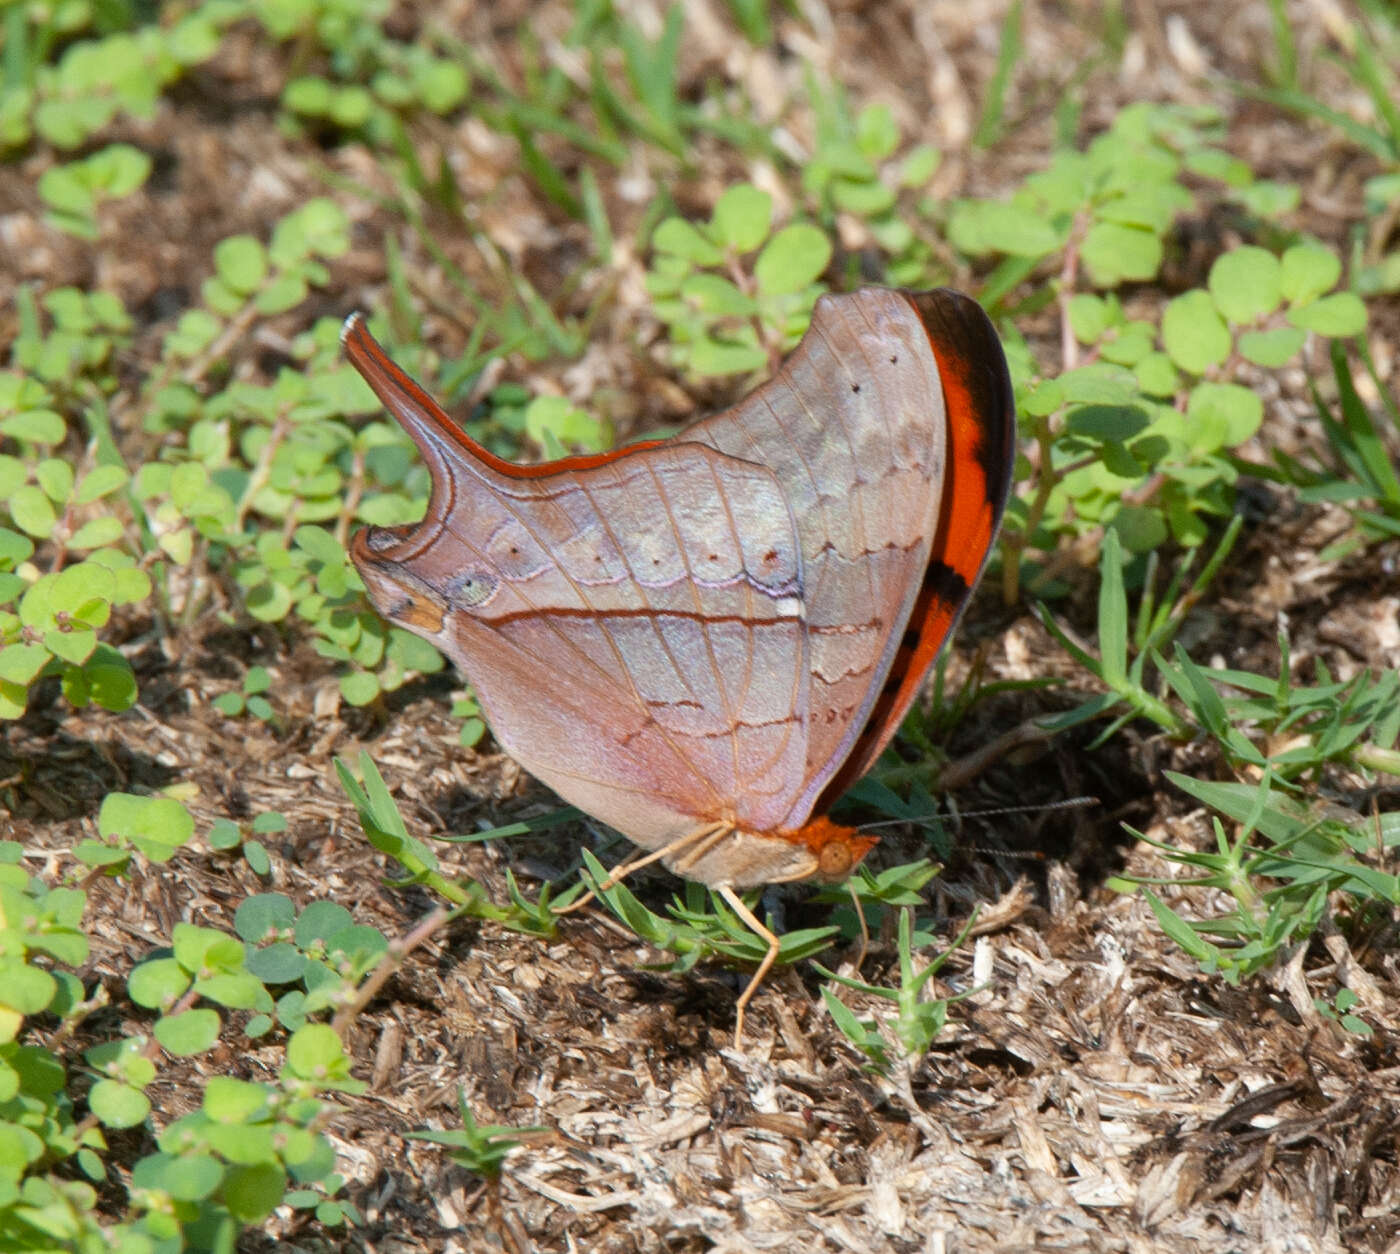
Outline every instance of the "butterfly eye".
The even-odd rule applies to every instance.
[[[848,844],[833,839],[822,846],[818,856],[819,868],[817,874],[822,879],[837,880],[845,877],[851,870],[855,860]]]
[[[455,608],[473,608],[481,605],[491,598],[497,588],[497,580],[491,576],[475,572],[467,572],[448,581],[445,590],[450,604]]]

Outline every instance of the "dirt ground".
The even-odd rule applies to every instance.
[[[1400,1251],[1400,1066],[1393,920],[1360,957],[1330,932],[1285,968],[1238,989],[1209,977],[1161,935],[1145,902],[1104,887],[1110,874],[1173,872],[1122,826],[1195,847],[1213,841],[1205,816],[1162,773],[1220,771],[1206,750],[1131,727],[1093,753],[1073,734],[996,762],[955,797],[961,810],[1096,795],[1097,807],[966,821],[928,899],[945,943],[980,906],[979,934],[943,968],[939,993],[983,987],[956,1007],[933,1050],[888,1078],[868,1071],[826,1014],[810,963],[776,974],[752,1004],[746,1052],[732,1050],[733,1003],[746,975],[710,965],[682,975],[647,970],[659,956],[600,914],[570,916],[551,943],[465,922],[416,953],[356,1024],[348,1043],[370,1092],[348,1101],[330,1129],[366,1224],[340,1237],[284,1215],[244,1248],[680,1252]],[[163,638],[138,618],[122,628],[143,689],[140,706],[120,716],[43,701],[0,735],[0,831],[58,851],[90,831],[103,794],[190,782],[201,832],[213,818],[279,810],[291,824],[274,842],[270,885],[243,866],[190,850],[168,871],[92,888],[97,945],[88,974],[117,994],[109,1028],[141,1024],[121,995],[131,965],[184,919],[227,928],[242,897],[267,890],[340,901],[390,936],[404,935],[433,905],[424,892],[389,889],[330,765],[369,750],[416,834],[454,834],[545,812],[556,802],[485,739],[475,752],[458,747],[450,673],[408,686],[374,711],[339,704],[331,670],[294,632],[212,615],[182,636]],[[785,89],[809,58],[861,102],[888,101],[906,136],[944,149],[937,194],[996,194],[1043,164],[1053,142],[1052,106],[1087,65],[1085,136],[1133,99],[1216,103],[1231,117],[1229,146],[1267,177],[1301,181],[1309,229],[1341,245],[1375,163],[1307,124],[1233,95],[1226,79],[1257,79],[1269,36],[1269,5],[1132,2],[1122,63],[1100,63],[1087,3],[1025,4],[1025,53],[1008,94],[1007,141],[984,153],[967,142],[996,59],[1001,0],[818,0],[777,19],[778,48],[759,51],[735,38],[718,0],[694,2],[682,71],[697,92],[714,75]],[[338,174],[373,190],[387,176],[353,145],[321,148],[272,125],[283,62],[249,33],[175,89],[152,121],[117,129],[160,157],[148,188],[113,207],[101,240],[88,246],[44,227],[35,185],[45,158],[0,170],[0,209],[20,247],[0,267],[43,286],[103,284],[119,292],[142,324],[123,371],[138,382],[165,331],[198,291],[217,239],[267,226]],[[1279,614],[1290,620],[1295,658],[1322,657],[1338,673],[1400,664],[1395,544],[1332,564],[1317,557],[1342,520],[1273,490],[1248,501],[1246,532],[1226,574],[1192,621],[1192,654],[1240,667],[1274,667]],[[689,417],[730,399],[718,389],[696,395],[662,364],[640,283],[644,259],[621,257],[613,274],[574,275],[586,236],[514,177],[514,145],[469,119],[441,125],[466,199],[504,184],[473,223],[565,313],[585,309],[600,283],[616,284],[582,364],[506,361],[505,376],[578,398],[608,389],[622,436]],[[415,238],[366,196],[332,191],[353,216],[353,244],[328,289],[275,325],[290,336],[319,315],[384,304],[386,233],[396,233],[429,316],[424,335],[459,350],[471,321]],[[1072,675],[1069,661],[1022,605],[1008,610],[983,587],[955,642],[954,679],[980,657],[990,679]],[[529,886],[569,865],[594,834],[582,827],[520,840],[440,848],[446,870],[478,877],[502,900],[508,866]],[[405,1131],[456,1125],[459,1085],[481,1121],[547,1127],[510,1158],[498,1194]],[[509,80],[520,74],[520,25],[529,22],[543,45],[570,20],[562,3],[449,4],[435,10]],[[161,1121],[188,1110],[201,1072],[264,1076],[280,1053],[257,1044],[165,1068],[150,1093]],[[1036,714],[1069,708],[1082,690],[1007,692],[977,706],[946,748],[956,759]],[[1309,985],[1361,966],[1376,1035],[1362,1040],[1316,1014]],[[225,718],[209,704],[255,663],[273,670],[280,725]],[[1197,284],[1231,228],[1207,215],[1182,227],[1172,279]],[[1303,63],[1318,72],[1343,5],[1290,3]],[[699,214],[746,171],[718,150],[672,193]],[[625,241],[647,208],[647,177],[603,186],[615,237]],[[1314,441],[1285,397],[1270,403],[1262,443]],[[828,921],[799,886],[768,897],[786,929]],[[443,249],[490,289],[467,233],[446,219],[431,224]],[[235,371],[255,379],[278,342],[267,330],[235,350]],[[919,833],[895,831],[872,857],[883,866],[925,854]],[[1091,632],[1095,585],[1085,570],[1061,613]],[[866,956],[863,979],[895,983],[891,936]],[[659,910],[676,883],[663,873],[639,877],[637,891]],[[1213,904],[1168,888],[1166,899],[1194,917]],[[9,311],[0,314],[0,345],[16,331]],[[1338,779],[1337,800],[1364,803]]]

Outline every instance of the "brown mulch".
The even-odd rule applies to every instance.
[[[659,956],[597,913],[569,917],[549,942],[466,921],[418,950],[353,1027],[348,1043],[369,1093],[346,1101],[330,1129],[366,1225],[338,1236],[283,1213],[245,1248],[680,1252],[1400,1251],[1400,1067],[1393,921],[1357,956],[1333,928],[1287,966],[1239,988],[1209,977],[1163,937],[1146,902],[1105,886],[1115,872],[1171,876],[1172,868],[1123,829],[1203,849],[1215,841],[1206,816],[1166,782],[1163,770],[1218,771],[1205,746],[1172,746],[1139,726],[1088,754],[1088,736],[1061,738],[996,763],[956,797],[961,810],[1096,795],[1097,808],[965,821],[948,867],[926,892],[945,944],[980,906],[979,934],[943,968],[935,993],[969,993],[930,1052],[882,1077],[835,1030],[809,964],[777,973],[754,1002],[745,1052],[732,1049],[733,1002],[746,976],[709,965],[681,975],[647,969]],[[416,835],[456,834],[547,811],[554,799],[485,740],[475,752],[458,747],[449,676],[411,685],[373,713],[341,705],[332,673],[294,633],[212,616],[178,638],[159,638],[145,620],[122,624],[143,694],[125,715],[73,711],[46,691],[0,737],[0,827],[60,871],[107,793],[182,786],[198,824],[278,810],[290,826],[270,839],[271,881],[201,848],[90,889],[94,955],[84,978],[107,985],[115,1006],[88,1025],[102,1038],[145,1025],[124,997],[126,974],[183,919],[228,929],[236,904],[255,891],[338,901],[390,936],[404,935],[434,905],[423,892],[390,889],[330,765],[370,751]],[[338,175],[382,191],[389,176],[353,144],[323,149],[272,125],[284,61],[247,29],[166,100],[154,119],[112,131],[158,155],[160,178],[103,213],[103,238],[89,246],[46,227],[34,187],[45,158],[0,168],[3,279],[110,287],[138,314],[138,337],[121,370],[139,381],[174,318],[197,298],[217,239],[267,227]],[[1025,55],[1008,94],[1007,139],[986,153],[968,146],[1007,7],[998,0],[859,0],[774,7],[781,53],[738,40],[719,0],[689,4],[684,79],[697,98],[711,79],[748,84],[757,110],[779,112],[808,58],[861,102],[889,102],[906,138],[943,148],[937,195],[996,194],[1042,165],[1054,139],[1052,109],[1075,72],[1103,47],[1088,0],[1025,7]],[[452,153],[471,225],[430,218],[439,243],[486,290],[503,281],[471,243],[481,231],[565,313],[580,313],[610,284],[584,364],[507,361],[504,376],[587,400],[603,393],[622,436],[732,399],[717,387],[696,396],[662,364],[640,281],[645,261],[621,247],[612,273],[577,277],[587,238],[517,178],[515,146],[468,116],[429,137]],[[1337,674],[1400,664],[1395,544],[1327,563],[1317,557],[1345,520],[1274,490],[1262,493],[1227,571],[1186,629],[1192,655],[1265,672],[1276,666],[1278,621],[1288,619],[1295,665],[1320,658]],[[1090,135],[1136,98],[1219,104],[1231,118],[1230,146],[1265,175],[1304,183],[1303,224],[1341,247],[1372,165],[1301,122],[1231,96],[1224,78],[1256,78],[1270,41],[1268,4],[1131,3],[1123,64],[1091,67],[1081,131]],[[316,315],[385,305],[384,234],[396,233],[435,348],[459,350],[471,318],[415,237],[372,201],[334,191],[354,220],[353,248],[326,291],[234,352],[243,374]],[[953,679],[980,659],[987,679],[1080,678],[1040,625],[983,588],[959,636]],[[492,5],[456,0],[428,8],[513,82],[521,76],[520,24],[554,57],[571,16],[560,0]],[[539,1125],[492,1190],[404,1132],[456,1125],[459,1086],[481,1122]],[[582,830],[493,844],[440,846],[446,871],[479,878],[503,901],[508,866],[530,887],[574,863]],[[247,1041],[236,1050],[167,1063],[151,1091],[159,1126],[187,1111],[206,1074],[275,1075],[280,1048]],[[1006,692],[975,707],[948,749],[957,758],[1075,693]],[[1320,61],[1344,4],[1292,5],[1303,67],[1328,82],[1333,107],[1353,107],[1352,90]],[[733,180],[764,176],[703,143],[693,171],[666,184],[678,203],[702,214]],[[1302,372],[1274,384],[1260,445],[1315,446]],[[257,663],[273,670],[277,724],[223,718],[209,703]],[[657,175],[637,166],[603,186],[616,240],[629,241],[657,189]],[[1171,281],[1191,287],[1233,237],[1207,213],[1183,227]],[[1352,986],[1376,1035],[1363,1040],[1319,1015],[1312,1000]],[[1063,618],[1092,632],[1093,572],[1070,569]],[[769,895],[786,929],[827,921],[797,887]],[[891,936],[878,938],[859,975],[874,984],[898,983]],[[918,835],[894,833],[874,856],[880,866],[924,855]],[[1167,886],[1163,897],[1192,918],[1226,906]],[[1376,359],[1393,362],[1397,316],[1378,310]],[[636,888],[657,909],[676,885],[661,873]],[[9,305],[0,310],[0,345],[16,330]],[[863,1016],[883,1007],[850,993]]]

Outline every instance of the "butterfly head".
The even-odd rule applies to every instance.
[[[878,838],[862,834],[856,829],[836,824],[823,815],[808,821],[798,834],[815,856],[817,866],[811,877],[825,881],[840,881],[850,875],[876,843]]]

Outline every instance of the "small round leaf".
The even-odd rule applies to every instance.
[[[187,1056],[200,1053],[208,1049],[217,1041],[221,1023],[218,1013],[212,1009],[201,1007],[188,1010],[177,1015],[161,1017],[154,1025],[154,1035],[166,1051],[177,1056]]]
[[[150,1103],[143,1092],[127,1084],[109,1079],[102,1079],[95,1084],[89,1094],[89,1106],[102,1124],[111,1128],[123,1128],[135,1126],[143,1121],[150,1113]]]
[[[1230,334],[1206,291],[1198,289],[1179,296],[1169,303],[1163,315],[1162,326],[1163,341],[1168,353],[1177,365],[1193,374],[1200,375],[1211,366],[1223,362],[1229,353],[1231,341]]]
[[[713,233],[718,241],[740,254],[757,248],[767,236],[771,225],[772,199],[770,194],[749,184],[739,184],[727,190],[716,204],[712,217]]]
[[[1238,325],[1248,324],[1277,308],[1280,301],[1282,268],[1277,258],[1265,249],[1253,246],[1242,246],[1220,256],[1211,267],[1208,286],[1216,307],[1225,318]]]
[[[754,276],[761,290],[769,296],[794,293],[815,282],[827,267],[831,256],[831,243],[825,233],[810,224],[799,223],[790,225],[777,233],[762,250],[754,264]]]

